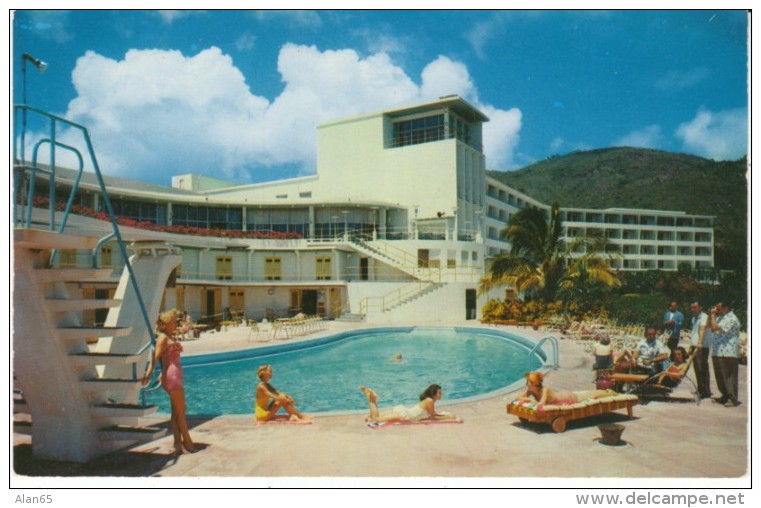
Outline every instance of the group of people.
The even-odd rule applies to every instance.
[[[170,398],[171,410],[170,424],[174,440],[174,449],[177,454],[195,453],[197,449],[188,430],[183,375],[180,357],[183,350],[181,342],[183,321],[187,314],[173,309],[159,314],[156,327],[157,332],[154,353],[142,380],[143,385],[148,385],[158,364],[161,366],[160,385]],[[452,413],[436,411],[435,403],[443,397],[440,385],[432,384],[420,396],[420,402],[412,407],[397,406],[390,410],[382,412],[377,407],[377,395],[373,389],[363,386],[359,388],[367,398],[369,409],[368,422],[418,421],[426,419],[437,420],[457,418]],[[297,404],[293,397],[286,393],[278,391],[270,382],[274,373],[271,365],[265,364],[258,367],[257,374],[260,381],[256,387],[254,410],[255,418],[259,423],[273,420],[281,409],[287,414],[290,421],[299,422],[308,422],[313,419],[296,409]]]
[[[721,302],[710,308],[708,313],[704,312],[700,303],[696,300],[689,305],[692,315],[692,326],[690,336],[690,351],[679,345],[685,316],[678,310],[678,302],[672,301],[663,317],[663,327],[667,334],[666,343],[659,341],[657,326],[647,326],[643,339],[631,350],[625,348],[619,351],[613,351],[608,336],[600,336],[594,350],[596,370],[606,369],[625,370],[635,373],[650,374],[654,382],[673,388],[684,376],[691,363],[694,364],[698,393],[701,398],[712,398],[708,358],[711,357],[716,384],[721,396],[712,400],[728,407],[739,406],[738,383],[740,348],[740,322],[730,308]]]
[[[713,400],[730,408],[739,405],[738,388],[740,345],[740,322],[729,307],[720,301],[706,313],[696,300],[689,305],[692,313],[691,352],[679,345],[684,318],[675,301],[671,303],[663,319],[664,326],[670,331],[666,345],[659,341],[655,326],[646,327],[645,337],[631,350],[612,351],[609,337],[601,336],[595,350],[595,369],[630,362],[632,370],[656,375],[656,383],[674,387],[685,374],[691,362],[695,364],[698,391],[702,399],[711,397],[708,357],[711,356],[716,383],[721,396]],[[174,447],[177,453],[196,452],[196,447],[189,433],[186,417],[186,407],[180,355],[183,349],[180,342],[190,317],[174,309],[160,314],[157,321],[157,334],[154,353],[142,380],[143,386],[148,384],[157,365],[161,365],[160,384],[169,396],[171,405],[171,427],[174,439]],[[426,419],[436,420],[457,418],[452,413],[436,411],[434,404],[442,398],[441,386],[432,383],[420,396],[417,404],[410,407],[400,406],[381,412],[377,405],[377,395],[373,389],[363,386],[358,389],[366,396],[369,408],[367,422],[418,421]],[[258,368],[257,375],[260,381],[256,387],[254,411],[256,420],[262,422],[271,421],[282,408],[290,421],[307,422],[312,419],[298,411],[293,397],[274,388],[270,383],[273,373],[272,365],[263,365]],[[534,398],[540,411],[546,404],[564,404],[616,394],[610,390],[571,392],[556,392],[544,386],[542,373],[533,372],[526,375],[526,391],[521,397],[525,399]],[[662,364],[670,358],[672,363],[664,369]],[[400,354],[395,359],[402,360]]]
[[[436,410],[435,403],[442,398],[442,390],[439,384],[431,384],[419,397],[419,402],[413,406],[398,405],[389,410],[380,411],[377,404],[377,393],[371,388],[362,386],[358,389],[366,396],[369,407],[369,414],[365,421],[376,423],[409,421],[414,422],[428,419],[437,420],[456,419],[456,416],[448,412],[440,412]],[[296,409],[296,401],[288,394],[279,391],[270,384],[273,374],[272,365],[266,364],[259,367],[257,373],[260,381],[256,388],[255,399],[255,417],[258,422],[266,422],[275,418],[280,409],[284,410],[290,421],[299,422],[310,422],[312,418],[304,415]]]

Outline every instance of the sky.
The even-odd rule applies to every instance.
[[[316,126],[335,119],[429,100],[456,93],[483,111],[491,120],[483,126],[487,170],[511,171],[549,157],[574,151],[619,146],[632,146],[687,153],[715,160],[737,160],[748,151],[748,19],[745,11],[607,11],[383,10],[253,11],[175,10],[50,11],[18,10],[12,15],[13,102],[22,103],[21,55],[25,52],[49,64],[42,74],[27,62],[26,83],[27,104],[84,125],[90,132],[99,165],[103,173],[169,185],[173,175],[193,172],[244,184],[316,173]],[[32,141],[41,137],[41,126],[30,119],[25,138]],[[75,133],[63,130],[60,138],[73,141]]]

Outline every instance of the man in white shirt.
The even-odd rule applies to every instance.
[[[632,358],[635,363],[635,371],[641,373],[653,374],[658,373],[662,370],[662,363],[669,358],[670,352],[667,346],[657,339],[657,331],[653,326],[646,329],[645,339],[641,340],[636,346],[632,354]]]
[[[691,303],[690,307],[692,315],[691,340],[694,370],[697,381],[697,387],[700,398],[711,398],[710,383],[710,373],[708,363],[713,331],[705,325],[707,325],[708,315],[702,311],[702,305],[697,301]]]
[[[739,337],[741,324],[738,319],[728,306],[718,302],[710,311],[707,326],[713,331],[712,348],[712,361],[717,384],[721,397],[715,401],[729,407],[734,407],[740,404],[738,399],[739,353],[740,348]]]

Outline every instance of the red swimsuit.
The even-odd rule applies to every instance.
[[[183,372],[180,361],[180,354],[182,350],[182,345],[177,342],[170,342],[162,353],[161,360],[163,373],[161,377],[161,383],[162,387],[167,393],[183,387]]]

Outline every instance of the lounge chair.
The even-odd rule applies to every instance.
[[[677,379],[674,386],[658,383],[658,379],[662,374],[662,372],[653,374],[614,373],[609,376],[616,392],[635,394],[644,399],[659,398],[670,398],[674,391],[686,380],[690,387],[691,398],[699,404],[701,399],[697,386],[693,380],[687,376],[690,370],[694,354],[689,356],[687,363],[687,367],[683,374]]]
[[[277,320],[272,322],[270,326],[270,338],[276,339],[278,334],[282,332],[283,337],[281,339],[290,339],[291,337],[292,328],[289,322],[281,320]]]
[[[546,423],[551,425],[553,431],[557,433],[565,432],[567,421],[603,414],[620,409],[626,408],[628,417],[633,418],[633,406],[637,404],[639,400],[637,396],[632,394],[622,394],[598,399],[592,399],[569,405],[545,405],[542,411],[536,411],[536,403],[521,401],[514,401],[506,406],[507,413],[517,416],[522,423]]]
[[[269,338],[268,334],[259,326],[255,320],[248,320],[249,331],[248,340],[250,343],[252,335],[254,335],[254,339],[258,339],[261,336],[266,337],[265,341]]]

